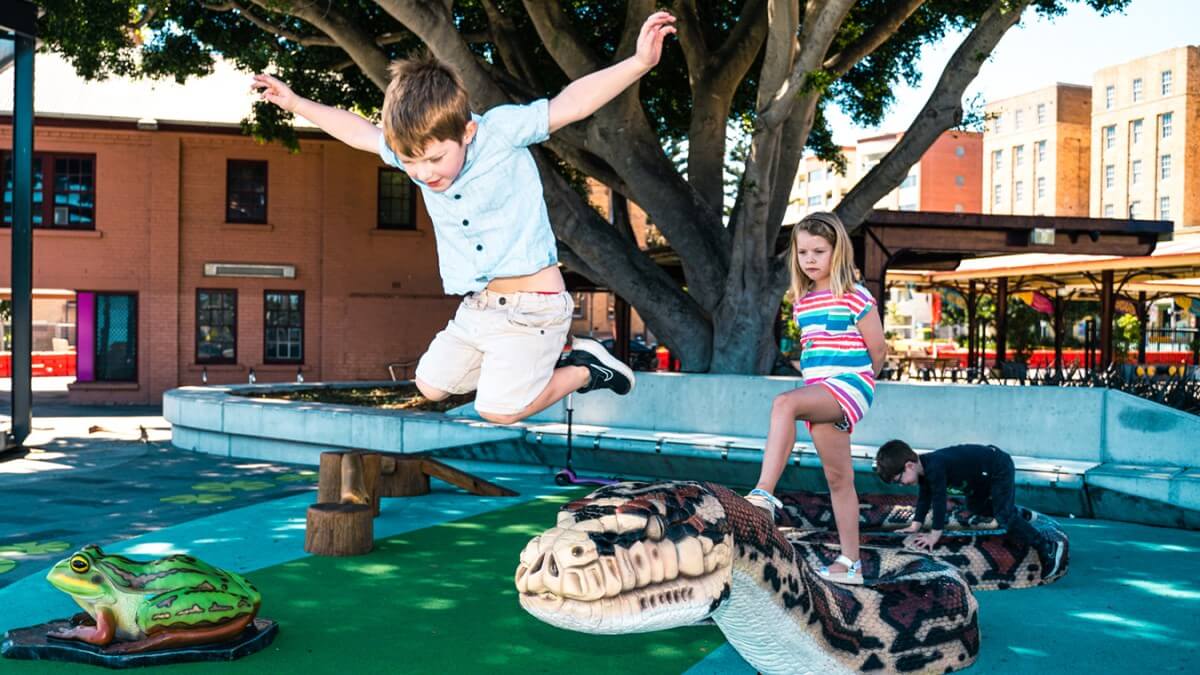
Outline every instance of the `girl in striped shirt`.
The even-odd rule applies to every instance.
[[[856,280],[851,242],[840,219],[833,213],[819,212],[808,215],[794,227],[789,254],[794,317],[801,331],[801,370],[806,384],[774,398],[760,479],[746,499],[772,513],[782,503],[772,494],[795,442],[797,418],[805,421],[821,461],[830,491],[841,551],[834,563],[818,570],[823,578],[843,583],[862,584],[859,556],[858,503],[850,452],[850,431],[864,416],[873,401],[876,374],[883,365],[886,348],[880,317],[870,292]]]

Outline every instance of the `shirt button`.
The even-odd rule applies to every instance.
[[[478,251],[482,251],[483,249],[483,248],[482,244],[478,244],[476,247],[477,252]]]
[[[506,298],[503,297],[499,298],[498,303],[500,305],[505,305],[506,303]]]
[[[462,225],[464,226],[468,226],[469,224],[469,220],[467,219],[463,219],[462,221]]]
[[[456,194],[452,197],[456,200],[462,199],[461,198],[461,194]]]

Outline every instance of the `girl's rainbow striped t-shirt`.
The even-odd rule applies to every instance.
[[[801,332],[801,370],[806,382],[810,383],[846,373],[867,373],[873,375],[873,366],[864,339],[856,326],[876,303],[869,291],[862,284],[855,284],[852,290],[840,297],[834,297],[831,291],[811,291],[794,304],[793,315]]]

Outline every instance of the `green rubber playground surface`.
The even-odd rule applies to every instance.
[[[725,642],[719,630],[710,626],[628,636],[591,636],[560,630],[537,621],[519,607],[513,579],[518,554],[530,538],[554,522],[556,510],[568,497],[554,496],[378,541],[371,555],[349,558],[307,557],[248,574],[265,598],[259,615],[279,621],[280,633],[268,649],[231,663],[197,663],[155,667],[155,671],[245,673],[505,673],[621,672],[626,673],[683,673]],[[2,660],[2,673],[58,673],[101,672],[105,670],[74,664]]]

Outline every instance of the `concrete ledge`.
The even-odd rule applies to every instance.
[[[173,424],[173,444],[179,448],[227,456],[317,465],[321,451],[350,448],[409,453],[523,438],[524,428],[520,426],[501,426],[477,419],[426,412],[382,410],[356,406],[246,397],[245,393],[268,393],[320,388],[352,388],[372,386],[396,386],[391,382],[381,383],[279,384],[181,388],[165,392],[163,403],[164,417]]]

